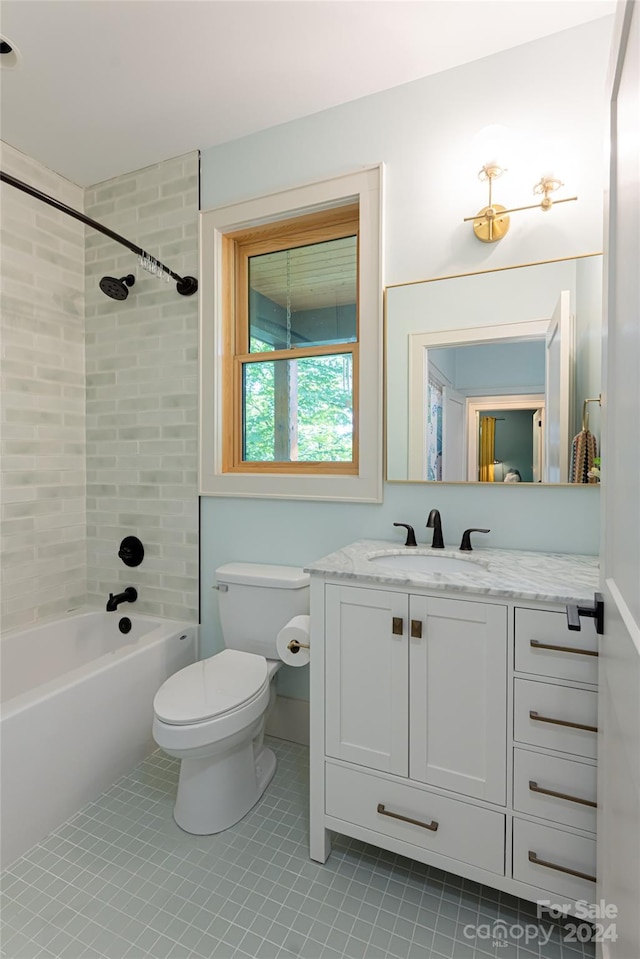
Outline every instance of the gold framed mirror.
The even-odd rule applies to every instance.
[[[386,479],[390,482],[511,482],[584,485],[598,482],[576,460],[579,438],[583,432],[584,402],[599,397],[601,385],[602,255],[598,253],[389,286],[385,292],[385,416]],[[599,453],[601,436],[598,404],[589,405],[590,456]]]

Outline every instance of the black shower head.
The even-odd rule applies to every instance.
[[[116,300],[123,300],[127,298],[129,292],[128,287],[132,287],[135,282],[135,278],[132,273],[119,279],[108,276],[103,277],[99,283],[100,289],[108,296]]]

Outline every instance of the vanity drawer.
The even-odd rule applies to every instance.
[[[554,757],[516,747],[514,751],[514,809],[541,818],[593,832],[596,830],[596,789],[597,767],[574,760]]]
[[[386,780],[371,774],[326,763],[326,814],[426,850],[488,870],[499,875],[504,875],[505,817],[501,814],[460,801],[421,790],[405,783]],[[403,821],[397,815],[415,822]]]
[[[514,818],[513,823],[513,878],[546,890],[558,897],[558,901],[583,899],[590,903],[594,901],[596,893],[596,840],[576,836],[562,830]]]
[[[598,682],[598,660],[597,656],[598,642],[594,621],[581,618],[581,631],[569,631],[565,613],[521,608],[515,608],[515,670],[555,678],[594,684]]]
[[[514,737],[516,741],[595,759],[597,747],[597,692],[534,681],[515,679],[514,684]]]

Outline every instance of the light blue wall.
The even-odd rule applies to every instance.
[[[429,368],[433,364],[435,368],[449,383],[453,387],[455,387],[456,375],[456,348],[437,348],[428,350],[428,358]]]
[[[503,477],[510,469],[518,470],[522,482],[533,483],[533,447],[532,410],[495,410],[483,412],[483,415],[496,417],[495,434],[495,458],[503,464]]]
[[[387,91],[202,152],[202,210],[384,161],[385,167],[384,232],[385,285],[442,275],[593,252],[602,248],[602,142],[605,103],[604,88],[610,36],[610,20],[595,22],[429,78]],[[379,537],[400,541],[394,520],[414,524],[421,543],[426,541],[425,519],[432,506],[441,509],[446,544],[455,546],[467,526],[491,527],[486,545],[597,554],[598,548],[598,488],[505,487],[386,484],[382,505],[323,503],[241,498],[202,498],[201,510],[202,654],[209,655],[222,647],[213,582],[216,565],[236,559],[302,565],[358,538]],[[511,233],[500,244],[480,244],[462,220],[487,202],[476,175],[482,161],[472,156],[471,143],[481,127],[496,122],[514,128],[524,152],[509,185],[505,176],[498,202],[524,204],[542,171],[526,155],[527,144],[553,139],[563,148],[563,176],[581,199],[543,215],[538,211],[513,216]],[[281,669],[279,692],[306,698],[306,670]]]
[[[480,344],[472,346],[454,347],[429,351],[429,359],[435,361],[437,367],[444,372],[453,371],[450,378],[455,389],[465,395],[476,395],[510,393],[544,392],[545,372],[545,343],[541,340],[536,342]]]

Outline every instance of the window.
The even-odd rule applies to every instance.
[[[358,343],[357,292],[358,206],[350,205],[226,235],[223,244],[223,275],[232,276],[235,296],[227,300],[224,318],[226,350],[224,360],[223,418],[231,424],[223,448],[223,470],[238,471],[357,473],[358,455],[353,399],[357,395]]]
[[[201,214],[201,412],[200,483],[202,495],[265,496],[318,499],[381,501],[382,485],[381,437],[381,356],[380,167]]]

